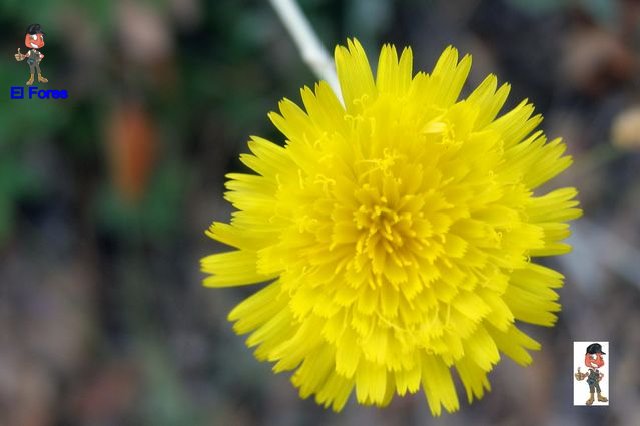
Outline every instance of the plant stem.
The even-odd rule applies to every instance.
[[[308,21],[296,2],[293,0],[269,0],[272,6],[287,29],[297,47],[304,62],[310,67],[312,71],[319,79],[324,80],[330,85],[338,98],[343,102],[339,83],[333,61],[327,51],[322,44]]]

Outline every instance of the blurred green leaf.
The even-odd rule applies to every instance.
[[[69,116],[67,108],[62,107],[72,100],[10,99],[10,86],[23,86],[29,76],[28,66],[23,63],[13,61],[7,66],[0,67],[0,81],[8,82],[0,96],[7,100],[0,103],[0,147],[8,145],[15,146],[31,140],[40,141],[41,135],[55,132],[67,125]]]
[[[21,166],[22,164],[15,153],[9,154],[0,155],[0,245],[8,237],[14,223],[15,208],[15,204],[17,200],[25,198],[36,193],[37,183],[37,178],[33,172],[26,168]]]
[[[4,0],[0,6],[0,10],[3,14],[16,16],[32,17],[33,21],[28,23],[39,23],[46,27],[46,20],[37,21],[38,17],[43,17],[52,16],[53,12],[60,7],[60,2],[56,0],[25,1],[21,0]]]
[[[185,394],[182,384],[173,364],[169,361],[163,345],[148,342],[139,348],[145,352],[143,356],[146,380],[147,384],[144,401],[145,418],[152,424],[158,426],[191,425],[196,424],[196,413]]]
[[[131,204],[122,199],[112,186],[108,185],[104,186],[98,197],[97,210],[96,214],[98,222],[108,230],[116,233],[125,240],[134,240],[138,238],[151,238],[157,241],[170,237],[179,227],[183,203],[182,199],[187,178],[184,168],[176,164],[169,163],[162,166],[155,173],[143,197],[138,204]]]
[[[13,209],[11,204],[11,200],[3,194],[0,193],[0,247],[4,243],[9,234],[12,227],[14,218]]]
[[[177,164],[169,164],[158,172],[151,186],[143,208],[143,213],[145,226],[145,230],[149,235],[157,233],[161,235],[166,235],[175,231],[181,216],[183,191],[185,184],[185,171]]]

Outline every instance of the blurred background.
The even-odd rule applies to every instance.
[[[550,137],[564,136],[576,164],[551,186],[578,186],[585,217],[574,224],[573,253],[549,263],[567,274],[566,286],[560,290],[563,308],[556,328],[523,327],[544,345],[526,370],[506,359],[490,375],[493,391],[469,407],[461,392],[461,412],[432,419],[423,394],[397,399],[385,410],[349,404],[340,415],[299,399],[286,374],[273,375],[268,364],[257,362],[226,320],[227,311],[254,289],[207,290],[201,286],[200,257],[225,249],[202,234],[213,220],[228,221],[231,208],[222,198],[224,173],[247,170],[237,160],[252,133],[283,143],[266,116],[283,96],[299,101],[299,88],[315,81],[267,1],[136,0],[5,0],[0,3],[1,90],[0,115],[0,426],[73,425],[535,425],[640,425],[640,214],[640,2],[631,0],[428,0],[299,0],[301,5],[328,50],[356,35],[366,47],[374,65],[382,42],[413,46],[416,70],[430,70],[443,48],[450,43],[473,55],[474,65],[466,92],[491,72],[513,85],[508,107],[528,97],[545,116],[543,127]],[[573,340],[610,341],[610,406],[606,408],[573,408]],[[67,100],[9,100],[9,86],[25,84],[29,67],[12,56],[23,45],[25,28],[39,22],[46,34],[41,67],[49,89],[67,89]]]

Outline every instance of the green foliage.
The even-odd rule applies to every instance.
[[[22,163],[15,153],[6,152],[0,156],[0,246],[4,243],[10,232],[13,226],[15,217],[15,201],[33,196],[37,193],[37,179],[34,173],[28,169],[22,166]]]
[[[94,211],[97,223],[123,240],[136,243],[153,240],[157,243],[165,242],[175,235],[179,227],[179,219],[183,212],[183,199],[187,181],[187,173],[177,164],[169,162],[161,165],[153,176],[148,189],[141,199],[137,201],[124,200],[120,194],[116,192],[114,187],[108,184],[103,185],[97,197],[97,207]]]
[[[23,86],[29,77],[29,68],[24,62],[16,62],[12,57],[8,64],[0,68],[0,81],[8,83],[3,89],[2,95],[5,99],[0,106],[0,147],[11,145],[13,147],[18,149],[25,144],[34,141],[42,142],[42,136],[54,133],[65,127],[68,123],[67,100],[9,99],[9,91],[11,86]]]

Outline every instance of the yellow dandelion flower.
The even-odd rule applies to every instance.
[[[568,253],[570,246],[562,242],[570,233],[567,221],[581,216],[574,188],[561,188],[542,195],[533,190],[566,169],[572,163],[560,138],[548,142],[542,131],[535,131],[542,118],[526,100],[496,119],[509,93],[509,84],[498,86],[496,77],[490,74],[465,100],[458,99],[472,64],[470,55],[460,59],[455,47],[445,49],[431,74],[412,72],[412,51],[406,47],[400,56],[392,45],[382,47],[375,79],[359,41],[352,40],[336,49],[335,58],[344,101],[344,107],[325,81],[301,90],[303,109],[285,98],[269,118],[287,139],[284,147],[254,136],[248,144],[252,154],[241,154],[241,159],[255,174],[229,173],[226,198],[236,209],[229,224],[213,223],[206,235],[235,249],[201,259],[207,287],[222,287],[269,283],[230,311],[229,318],[238,334],[251,333],[246,342],[259,360],[273,362],[275,372],[295,370],[291,379],[303,399],[314,394],[316,402],[340,412],[354,389],[359,404],[386,406],[394,396],[424,390],[433,415],[460,408],[451,372],[457,371],[470,401],[481,398],[490,387],[487,375],[505,354],[523,366],[532,362],[528,352],[541,346],[515,326],[518,321],[551,327],[560,308],[555,288],[562,286],[562,274],[533,262],[531,258]]]

